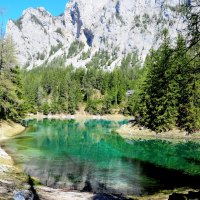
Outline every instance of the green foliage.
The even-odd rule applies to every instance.
[[[146,25],[151,23],[151,20],[148,14],[146,13],[144,13],[142,17],[142,21],[143,25]]]
[[[0,70],[4,69],[8,69],[13,67],[18,63],[16,62],[15,49],[14,44],[12,38],[9,36],[5,37],[7,38],[0,39]]]
[[[141,70],[140,63],[136,54],[130,55],[124,58],[121,65],[111,72],[107,71],[92,65],[86,69],[81,68],[75,69],[71,66],[65,67],[65,57],[56,59],[47,65],[45,64],[40,67],[24,73],[25,89],[25,94],[28,104],[29,112],[41,111],[46,114],[51,113],[67,113],[74,114],[79,108],[79,104],[85,104],[86,106],[85,110],[92,114],[104,114],[111,113],[112,109],[124,104],[127,100],[126,91],[133,88],[137,81],[138,74]],[[108,57],[106,52],[101,52],[97,57],[101,55],[99,59],[105,55]]]
[[[186,52],[186,45],[182,36],[179,36],[177,40],[177,44],[175,48],[172,47],[166,31],[163,31],[163,42],[157,51],[151,51],[150,56],[147,57],[145,64],[148,69],[146,77],[142,84],[142,87],[140,93],[139,112],[142,119],[141,123],[147,127],[158,132],[166,131],[171,129],[177,125],[189,132],[194,132],[200,130],[200,114],[199,110],[200,106],[200,94],[199,89],[200,81],[199,74],[192,72],[197,65],[197,63],[189,62],[190,58],[190,54],[195,52]],[[197,59],[195,62],[199,62]]]
[[[45,53],[43,52],[44,53],[39,53],[38,51],[37,56],[37,58],[35,59],[40,60],[44,60],[45,58]]]
[[[121,24],[125,25],[125,23],[121,15],[117,13],[115,14],[117,21],[118,19],[121,23]]]
[[[85,60],[89,58],[90,58],[91,52],[89,49],[87,52],[83,52],[81,58],[80,57],[81,60]]]
[[[107,95],[104,100],[101,113],[104,114],[111,114],[112,104],[112,96]]]
[[[164,42],[160,47],[157,52],[151,52],[151,61],[150,65],[149,72],[146,79],[144,88],[145,98],[145,105],[143,108],[142,116],[145,121],[149,122],[148,127],[159,132],[168,130],[175,126],[177,118],[177,109],[176,107],[177,103],[177,99],[175,95],[177,94],[176,87],[176,83],[173,79],[173,74],[174,72],[170,58],[172,50],[170,46],[170,42],[168,36],[164,32]]]
[[[93,100],[89,99],[86,106],[85,111],[86,111],[90,114],[95,114],[93,115],[101,114],[101,101],[97,100]]]
[[[42,110],[44,115],[48,115],[50,111],[50,110],[49,106],[47,102],[45,102],[42,107]]]
[[[83,50],[84,46],[85,46],[83,42],[77,40],[73,42],[72,42],[71,46],[69,48],[67,58],[71,58],[77,55]]]
[[[179,36],[177,41],[177,45],[174,57],[175,62],[173,63],[178,66],[177,73],[177,78],[179,82],[179,87],[180,87],[178,103],[179,103],[179,116],[178,123],[180,127],[184,129],[190,133],[197,131],[200,129],[200,89],[199,91],[200,85],[200,74],[197,70],[200,63],[200,61],[197,57],[193,58],[193,57],[198,51],[195,47],[195,51],[194,53],[194,49],[190,49],[186,54],[185,52],[186,48],[186,44],[183,38],[184,37]]]
[[[55,32],[56,32],[62,36],[64,36],[63,32],[62,32],[61,28],[57,28]]]
[[[15,67],[16,64],[15,53],[14,45],[12,41],[12,38],[8,37],[6,38],[1,38],[0,41],[0,119],[10,119],[16,121],[20,120],[24,115],[25,111],[25,106],[23,98],[24,98],[23,88],[21,76],[21,73],[18,67]]]
[[[57,43],[59,44],[55,46],[51,46],[51,49],[49,55],[50,56],[54,54],[60,49],[61,49],[63,45],[61,43]]]
[[[24,98],[23,93],[23,88],[22,83],[20,77],[20,73],[19,68],[11,68],[13,69],[1,70],[0,75],[0,119],[10,119],[15,121],[19,121],[24,115],[25,113],[25,106],[23,98]]]
[[[111,62],[112,60],[108,52],[103,50],[104,51],[99,51],[95,53],[96,54],[92,57],[91,61],[87,64],[87,68],[95,67],[96,68],[100,68],[108,66],[110,60]]]
[[[140,27],[141,23],[139,14],[138,16],[137,14],[134,18],[134,26],[139,27]]]

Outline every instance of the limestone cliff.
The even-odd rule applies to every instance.
[[[24,65],[30,69],[43,63],[51,61],[54,57],[65,56],[66,60],[66,65],[72,64],[76,67],[85,66],[97,52],[105,52],[110,56],[110,61],[106,64],[108,68],[112,68],[120,63],[121,59],[128,53],[138,52],[143,61],[150,48],[156,48],[160,41],[160,37],[161,31],[167,27],[172,38],[176,37],[177,33],[184,29],[184,17],[179,11],[180,6],[184,3],[179,0],[98,0],[70,0],[67,4],[64,13],[58,17],[53,16],[43,8],[36,8],[38,9],[29,8],[24,11],[22,17],[16,21],[10,19],[7,25],[6,34],[12,36],[16,45],[18,59],[21,65]]]

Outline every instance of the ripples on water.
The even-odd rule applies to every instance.
[[[154,140],[141,141],[127,140],[122,138],[114,132],[120,125],[127,123],[127,121],[118,122],[102,120],[91,120],[78,122],[74,120],[48,120],[36,121],[34,120],[29,122],[28,127],[24,133],[8,141],[4,144],[6,149],[11,153],[17,164],[22,166],[26,173],[39,178],[43,184],[53,187],[73,189],[83,191],[110,193],[128,195],[132,194],[137,195],[151,194],[161,189],[172,189],[176,187],[191,187],[198,188],[200,180],[200,143],[186,142],[172,143],[168,141]]]

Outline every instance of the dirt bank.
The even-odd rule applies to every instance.
[[[117,131],[122,137],[130,139],[162,139],[175,140],[180,139],[193,140],[200,139],[200,133],[189,134],[188,136],[187,132],[179,130],[180,129],[174,129],[170,131],[167,132],[157,133],[148,129],[142,129],[137,126],[133,126],[132,124],[128,124],[126,125],[122,125]]]
[[[22,125],[15,123],[11,121],[0,121],[0,141],[5,140],[16,135],[20,133],[24,130],[25,130],[25,126],[24,128]]]

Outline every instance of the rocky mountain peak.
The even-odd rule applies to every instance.
[[[49,62],[56,57],[61,56],[66,56],[66,65],[72,64],[76,67],[85,67],[92,60],[95,55],[105,51],[109,56],[109,63],[103,63],[112,69],[116,65],[118,65],[123,57],[129,53],[137,52],[143,61],[150,48],[156,48],[160,41],[160,32],[167,27],[172,38],[176,36],[178,32],[184,26],[177,7],[181,4],[179,0],[138,0],[134,1],[130,0],[102,0],[97,2],[94,0],[70,0],[66,5],[63,15],[55,17],[42,7],[35,9],[29,8],[24,11],[22,17],[15,21],[10,19],[7,25],[6,33],[12,36],[16,44],[17,53],[20,64],[30,68],[40,65],[45,62]]]

